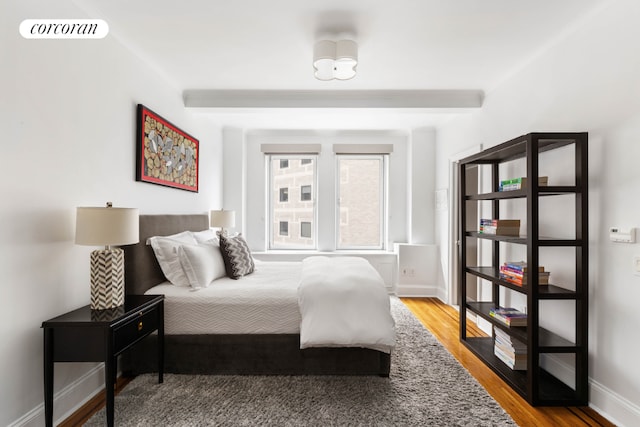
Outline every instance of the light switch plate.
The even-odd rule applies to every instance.
[[[636,276],[640,276],[640,256],[634,256],[633,261],[633,269],[634,273]]]

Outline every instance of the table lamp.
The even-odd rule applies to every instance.
[[[139,212],[137,208],[114,208],[109,201],[106,207],[77,207],[75,243],[80,245],[95,246],[104,246],[104,249],[96,250],[91,253],[91,265],[90,269],[91,283],[91,309],[102,310],[118,307],[124,304],[124,251],[119,248],[112,248],[111,245],[120,245],[131,244],[139,242]]]
[[[220,210],[211,210],[210,215],[210,227],[219,227],[220,229],[219,234],[225,236],[228,234],[225,228],[235,227],[235,211],[231,211],[222,209]]]

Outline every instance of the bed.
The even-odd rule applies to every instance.
[[[153,236],[168,236],[184,231],[198,232],[209,228],[208,216],[204,214],[182,215],[140,215],[140,243],[123,247],[125,254],[125,282],[126,294],[161,293],[165,295],[165,372],[187,374],[290,375],[368,375],[389,376],[391,353],[389,348],[380,349],[349,346],[313,346],[301,349],[300,314],[297,306],[280,302],[278,298],[271,298],[272,293],[284,291],[286,299],[297,298],[297,263],[279,266],[275,263],[258,263],[255,273],[239,280],[218,279],[215,286],[189,293],[168,284],[151,246],[147,245],[147,239]],[[189,330],[182,330],[173,319],[197,316],[197,309],[188,309],[178,313],[176,308],[195,294],[200,301],[208,300],[213,304],[222,300],[221,294],[241,286],[253,286],[258,298],[263,301],[271,301],[255,313],[243,317],[243,312],[222,306],[207,311],[216,313],[217,320],[195,318]],[[125,376],[157,371],[156,336],[152,335],[122,356],[121,367]],[[282,267],[291,274],[282,274],[278,284],[263,282],[269,269]],[[268,328],[260,329],[260,316],[272,316]],[[254,315],[258,320],[250,321]],[[207,324],[198,326],[198,322]]]

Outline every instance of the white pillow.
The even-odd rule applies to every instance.
[[[209,229],[198,232],[191,232],[198,243],[207,243],[212,241],[216,243],[218,242],[218,239],[215,233],[212,229]]]
[[[178,252],[181,265],[188,279],[190,286],[194,289],[206,288],[216,279],[226,276],[226,272],[224,263],[219,246],[211,244],[201,244],[199,245],[183,245],[178,248]]]
[[[190,286],[189,281],[182,268],[179,258],[177,248],[184,244],[189,244],[196,245],[197,242],[190,231],[180,233],[169,236],[156,236],[149,238],[149,242],[152,247],[161,268],[166,278],[174,285],[187,287]]]
[[[177,240],[189,239],[189,235],[193,237],[194,232],[188,231],[185,231],[171,235],[159,236],[155,236],[147,238],[146,243],[146,245],[151,245],[151,243],[152,239],[157,238],[165,238]]]

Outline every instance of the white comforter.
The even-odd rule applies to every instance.
[[[318,347],[360,347],[369,348],[389,353],[395,344],[395,323],[390,311],[390,301],[382,278],[366,259],[355,257],[333,257],[316,256],[307,258],[303,261],[301,281],[298,290],[298,299],[302,321],[300,327],[301,348]]]
[[[226,277],[217,279],[208,287],[194,291],[190,288],[175,286],[168,282],[156,286],[148,290],[146,294],[165,294],[164,306],[165,335],[210,334],[299,334],[300,318],[297,297],[297,293],[302,267],[300,262],[256,262],[256,272],[237,280]]]

